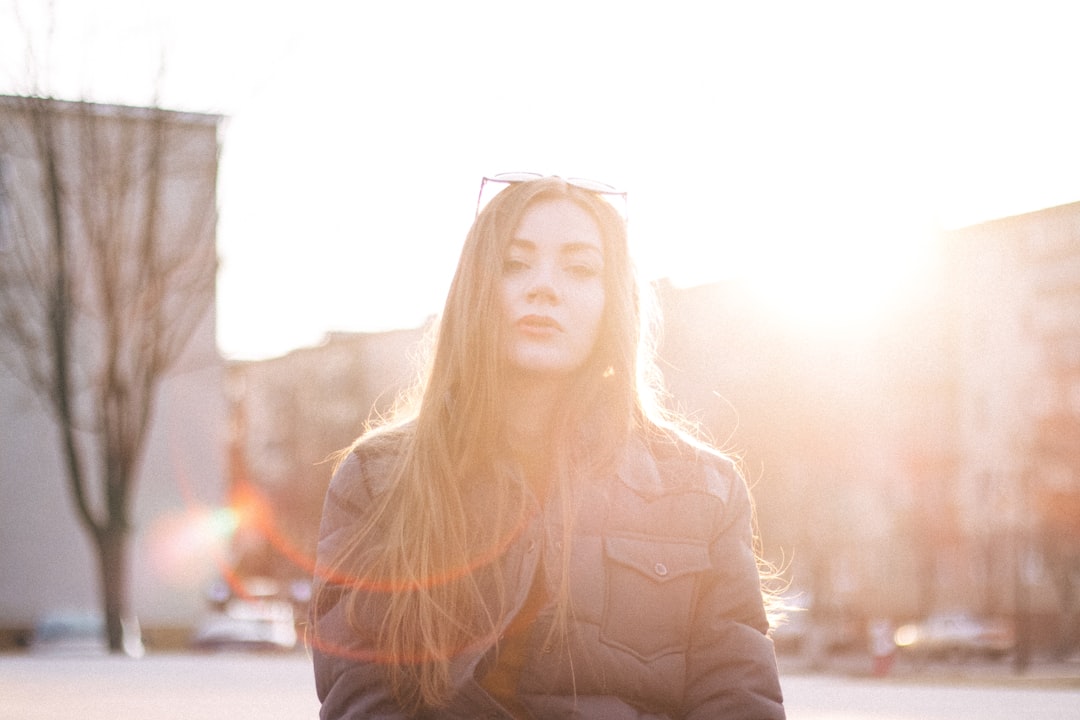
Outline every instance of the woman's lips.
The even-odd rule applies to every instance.
[[[542,336],[550,335],[562,331],[562,326],[555,320],[547,316],[535,315],[528,315],[519,319],[516,324],[521,331],[527,334]]]

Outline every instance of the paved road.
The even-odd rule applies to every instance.
[[[301,720],[318,718],[318,706],[308,659],[302,655],[201,655],[148,655],[140,659],[117,657],[86,658],[82,657],[0,656],[0,720]]]
[[[800,675],[786,677],[783,682],[788,716],[791,720],[1076,720],[1080,717],[1080,687],[1064,688],[1059,686],[966,684],[960,686],[930,682],[897,681]]]
[[[140,659],[0,655],[0,720],[56,720],[60,718],[95,720],[315,720],[318,711],[309,661],[302,653],[283,656],[224,654],[218,655],[152,654]],[[790,720],[1016,720],[1023,717],[1044,720],[1077,720],[1080,716],[1080,666],[1065,667],[1066,674],[1076,670],[1076,678],[1057,676],[1010,679],[1008,673],[930,673],[915,677],[903,674],[885,679],[788,671],[782,677]]]

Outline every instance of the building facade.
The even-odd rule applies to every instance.
[[[968,570],[978,598],[987,610],[1011,609],[1052,620],[1042,626],[1071,646],[1080,642],[1076,627],[1080,621],[1080,202],[964,228],[946,236],[954,332],[951,347],[957,385],[956,422],[956,498],[964,536],[968,542]]]

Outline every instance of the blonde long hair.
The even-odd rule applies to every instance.
[[[418,384],[417,403],[358,440],[356,445],[387,443],[395,459],[385,492],[377,498],[370,521],[358,530],[319,573],[346,587],[344,598],[351,623],[358,628],[362,619],[380,618],[374,656],[384,665],[398,700],[412,708],[444,705],[452,695],[451,660],[465,648],[489,646],[510,602],[504,580],[495,569],[499,552],[527,524],[527,493],[506,461],[507,437],[503,409],[507,367],[501,334],[499,284],[505,250],[522,216],[538,199],[567,198],[579,204],[595,218],[603,237],[605,306],[599,335],[591,355],[573,377],[553,423],[553,492],[563,508],[562,576],[557,584],[555,629],[564,634],[570,612],[567,586],[574,480],[609,460],[635,428],[657,427],[656,387],[643,294],[628,251],[626,222],[607,201],[554,177],[510,185],[485,207],[468,233],[448,295],[425,378]],[[470,490],[484,482],[484,508],[469,503]]]

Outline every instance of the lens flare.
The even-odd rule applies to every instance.
[[[237,514],[231,507],[192,507],[185,510],[161,516],[155,520],[149,531],[149,559],[152,567],[157,576],[173,587],[205,582],[217,568],[225,563],[229,542],[240,523]]]

